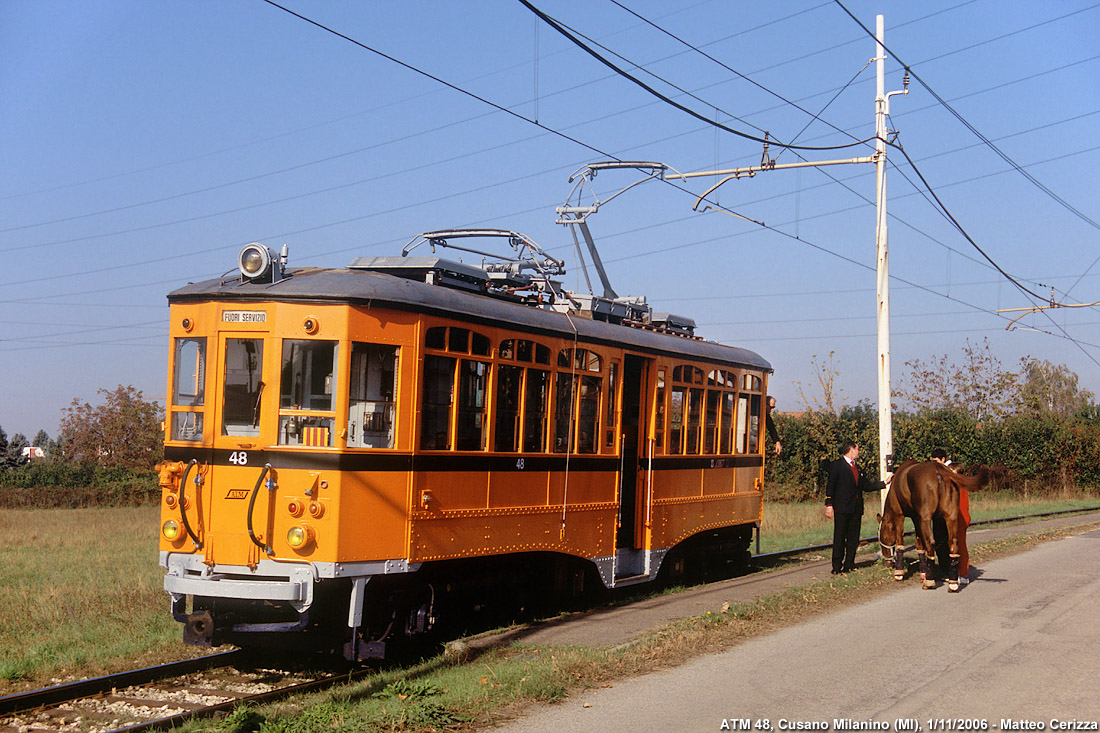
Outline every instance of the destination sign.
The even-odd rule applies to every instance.
[[[222,321],[226,323],[265,323],[267,318],[266,312],[262,311],[222,311]]]

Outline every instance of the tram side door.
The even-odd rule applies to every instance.
[[[620,499],[616,547],[620,549],[641,549],[644,538],[644,512],[639,512],[639,498],[644,492],[643,448],[647,443],[646,434],[647,422],[643,417],[646,413],[646,388],[651,360],[628,354],[624,358],[621,420],[622,440],[622,467],[620,478],[619,495]]]

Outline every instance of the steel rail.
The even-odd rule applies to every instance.
[[[114,688],[145,684],[167,678],[232,665],[248,655],[244,650],[237,649],[201,657],[77,681],[0,697],[0,715],[8,715],[107,692]]]
[[[977,521],[970,524],[971,527],[978,525],[1002,523],[1026,519],[1039,518],[1059,515],[1100,511],[1100,506],[1076,509],[1062,510]],[[776,560],[805,553],[829,549],[833,548],[833,542],[755,555],[752,560]],[[878,535],[860,538],[860,543],[878,542]],[[914,530],[906,531],[904,536],[914,535]]]

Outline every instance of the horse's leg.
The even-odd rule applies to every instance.
[[[923,589],[934,589],[936,584],[931,574],[929,557],[931,553],[934,563],[934,545],[931,516],[921,516],[917,528],[917,537],[922,583]]]
[[[958,551],[957,520],[957,516],[945,516],[947,526],[950,561],[947,583],[949,592],[958,592],[960,586],[958,578],[960,557]]]
[[[960,557],[956,554],[952,554],[950,558],[950,574],[948,580],[948,588],[949,592],[958,592],[960,588],[959,577]]]
[[[897,582],[903,580],[905,575],[905,569],[903,555],[905,547],[904,545],[899,545],[893,548],[894,556],[894,578]]]

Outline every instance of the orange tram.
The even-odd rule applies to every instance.
[[[559,604],[583,592],[684,576],[711,564],[746,559],[753,529],[762,518],[763,414],[770,364],[751,351],[701,340],[689,319],[653,312],[642,300],[569,294],[551,276],[565,271],[522,235],[495,230],[457,230],[423,235],[433,248],[461,236],[498,236],[537,259],[477,267],[436,257],[359,258],[343,269],[286,268],[286,258],[257,243],[243,248],[233,275],[188,285],[169,294],[171,327],[165,461],[158,467],[161,490],[160,565],[187,643],[206,645],[276,646],[338,652],[353,660],[383,657],[388,643],[442,628],[466,611],[506,615],[544,600]]]

